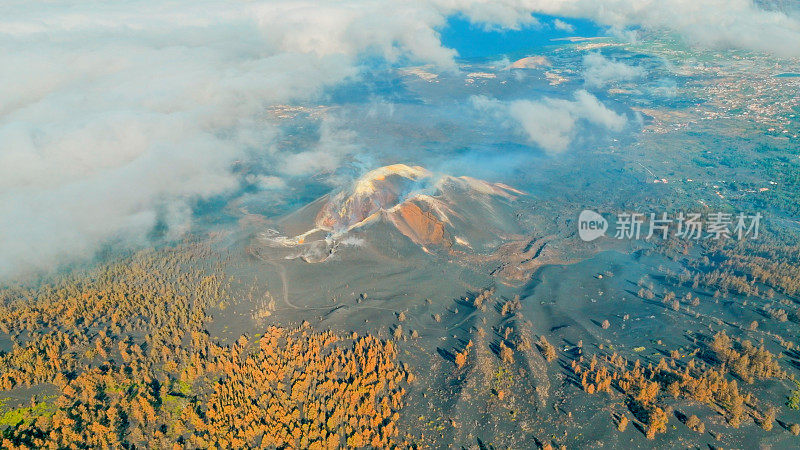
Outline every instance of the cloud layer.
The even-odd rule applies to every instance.
[[[279,132],[264,113],[270,105],[303,103],[317,98],[327,88],[360,76],[365,55],[388,61],[412,61],[432,64],[439,70],[456,70],[455,52],[441,45],[437,31],[451,15],[460,14],[491,27],[516,28],[537,22],[530,12],[590,18],[614,26],[640,25],[673,31],[698,44],[761,49],[794,55],[800,53],[798,23],[780,13],[759,11],[746,0],[716,1],[529,0],[498,2],[479,0],[435,0],[411,2],[397,0],[287,1],[136,0],[121,2],[66,0],[55,2],[7,0],[0,4],[0,277],[53,266],[54,262],[89,256],[104,242],[144,243],[156,222],[165,226],[170,236],[178,236],[190,226],[193,202],[236,190],[243,181],[232,169],[236,162],[254,155],[275,165],[274,173],[288,177],[335,169],[343,157],[358,149],[355,136],[331,123],[323,123],[319,142],[301,153],[284,153],[274,144]],[[616,130],[625,119],[609,110],[588,93],[578,92],[573,100],[520,101],[491,109],[505,111],[535,143],[555,153],[567,147],[577,121],[583,120]],[[258,176],[254,183],[266,189],[281,189],[286,181],[272,176]]]
[[[751,0],[530,0],[522,2],[535,11],[558,16],[586,18],[611,27],[622,28],[635,26],[668,32],[690,44],[707,48],[724,49],[733,48],[767,52],[786,57],[800,57],[800,20],[795,16],[790,17],[783,11],[761,9]]]
[[[233,162],[257,152],[275,161],[277,171],[290,175],[335,167],[339,154],[347,149],[346,135],[325,129],[317,149],[293,157],[275,153],[272,143],[277,131],[264,117],[267,106],[313,99],[326,87],[358,75],[357,57],[369,53],[391,60],[403,56],[452,68],[454,52],[441,46],[434,28],[442,25],[445,17],[434,9],[405,8],[399,15],[387,17],[382,5],[371,2],[153,2],[80,2],[47,3],[15,2],[0,7],[0,213],[0,275],[51,266],[54,262],[91,254],[103,241],[118,240],[134,244],[143,242],[157,222],[176,235],[188,227],[192,202],[236,189],[240,182],[231,169]],[[281,184],[271,179],[262,181],[274,187]]]

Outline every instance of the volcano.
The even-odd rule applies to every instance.
[[[514,206],[515,201],[526,193],[500,183],[493,183],[465,176],[453,176],[434,172],[419,166],[396,164],[378,168],[367,173],[339,192],[325,196],[281,220],[279,224],[283,232],[272,229],[260,236],[269,246],[298,247],[305,249],[300,256],[311,263],[326,259],[341,242],[347,242],[353,238],[373,240],[387,232],[397,233],[426,252],[441,251],[451,253],[492,251],[510,236],[519,232]],[[295,232],[294,238],[286,236]]]

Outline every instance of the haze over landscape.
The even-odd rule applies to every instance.
[[[800,438],[800,241],[800,7],[793,1],[708,0],[344,1],[6,1],[0,11],[0,448],[122,447],[233,448],[251,447],[658,448],[796,448]]]

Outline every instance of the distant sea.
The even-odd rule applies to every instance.
[[[580,36],[589,38],[600,36],[604,30],[593,22],[579,19],[559,19],[570,25],[573,29],[569,31],[556,28],[553,21],[560,18],[543,15],[533,15],[538,23],[534,25],[522,27],[516,30],[499,31],[485,28],[480,25],[473,24],[463,17],[459,16],[453,16],[449,18],[445,26],[439,30],[443,45],[456,50],[461,58],[483,58],[501,55],[515,55],[528,52],[533,52],[544,47],[557,44],[552,39]]]

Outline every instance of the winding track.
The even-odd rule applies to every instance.
[[[286,274],[286,270],[284,266],[274,261],[262,258],[258,258],[271,265],[277,269],[282,283],[282,295],[284,303],[289,307],[296,310],[328,310],[332,308],[328,307],[307,307],[309,306],[302,307],[294,304],[289,300],[288,289],[288,282]]]
[[[395,309],[371,305],[341,305],[333,308],[329,306],[318,307],[300,306],[291,302],[289,298],[289,284],[286,269],[282,264],[267,258],[263,257],[255,252],[250,253],[256,258],[276,268],[280,277],[282,286],[282,298],[285,305],[289,308],[294,310],[315,311],[324,310],[332,312],[338,309],[345,308],[352,311],[356,311],[364,309],[370,309],[387,311],[397,314],[404,312]],[[446,331],[450,331],[460,326],[474,316],[475,312],[473,311],[460,321],[455,324],[445,328]],[[420,319],[414,315],[409,315],[409,320],[417,323],[419,330],[433,330],[434,328],[429,327],[422,323]],[[393,258],[382,254],[370,246],[366,246],[371,253],[385,259],[393,260]],[[458,280],[463,284],[469,288],[473,288],[464,281]]]

